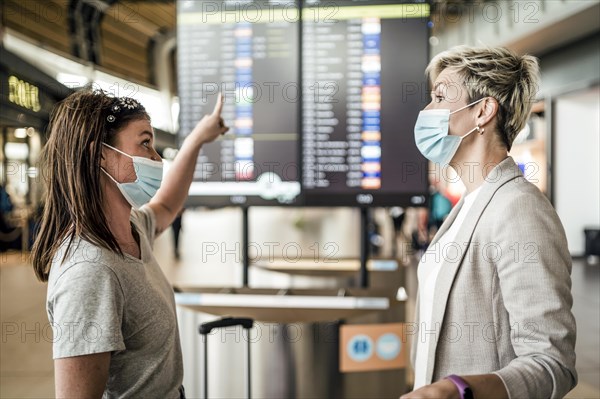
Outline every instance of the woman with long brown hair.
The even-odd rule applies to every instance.
[[[38,279],[48,282],[47,310],[53,333],[56,397],[146,397],[183,398],[183,371],[173,291],[152,254],[153,239],[169,226],[182,207],[190,187],[200,147],[228,131],[220,115],[223,101],[220,95],[213,113],[202,118],[185,140],[162,185],[162,160],[153,147],[154,135],[149,116],[140,102],[128,97],[111,97],[100,91],[83,90],[72,95],[59,104],[52,113],[49,127],[50,135],[43,153],[43,168],[47,189],[41,226],[32,251],[33,266]]]

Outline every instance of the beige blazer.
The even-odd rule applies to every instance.
[[[419,329],[419,304],[417,300],[416,331],[413,340],[411,359],[414,366],[416,357],[416,340],[428,335],[429,349],[427,384],[432,383],[450,374],[465,375],[495,373],[502,379],[511,398],[561,398],[576,385],[575,354],[576,325],[571,311],[572,301],[570,276],[572,264],[563,227],[552,205],[536,187],[525,179],[512,158],[508,157],[491,170],[452,244],[460,252],[458,257],[444,258],[435,286],[431,330]],[[463,203],[462,198],[444,222],[430,245],[435,245],[439,238],[451,225]],[[456,253],[454,249],[443,253]]]

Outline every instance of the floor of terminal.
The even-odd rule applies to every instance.
[[[54,390],[51,342],[52,338],[44,307],[45,302],[46,286],[36,281],[30,266],[19,253],[7,254],[3,252],[0,256],[0,320],[2,328],[2,338],[0,344],[0,398],[43,398],[52,397]],[[587,265],[583,260],[574,259],[572,273],[574,304],[573,309],[577,322],[577,368],[579,375],[579,385],[569,393],[568,398],[600,398],[600,315],[598,311],[600,307],[600,265]],[[170,236],[166,234],[157,241],[156,250],[159,259],[165,267],[166,274],[173,281],[182,280],[187,273],[183,270],[198,269],[199,249],[197,245],[186,245],[185,234],[182,243],[180,262],[174,262],[171,257]],[[415,278],[416,267],[412,267],[408,278]]]

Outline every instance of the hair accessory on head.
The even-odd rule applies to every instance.
[[[122,97],[120,98],[115,98],[115,100],[118,100],[118,104],[116,104],[111,107],[111,111],[113,114],[109,114],[106,118],[108,122],[113,122],[117,119],[115,115],[123,110],[134,110],[141,107],[140,103],[134,99],[129,97]]]
[[[120,99],[120,105],[129,109],[135,109],[139,107],[140,105],[141,104],[134,99],[129,97],[123,97],[121,98]]]

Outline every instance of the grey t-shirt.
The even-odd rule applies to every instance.
[[[140,237],[141,260],[127,254],[124,257],[79,238],[73,244],[65,262],[60,264],[67,246],[65,242],[54,258],[49,277],[47,296],[47,313],[54,332],[53,345],[53,359],[105,352],[111,352],[109,376],[103,398],[179,398],[179,390],[183,377],[183,369],[173,290],[153,256],[152,249],[155,232],[155,217],[150,207],[143,207],[138,210],[132,210],[131,220]]]

